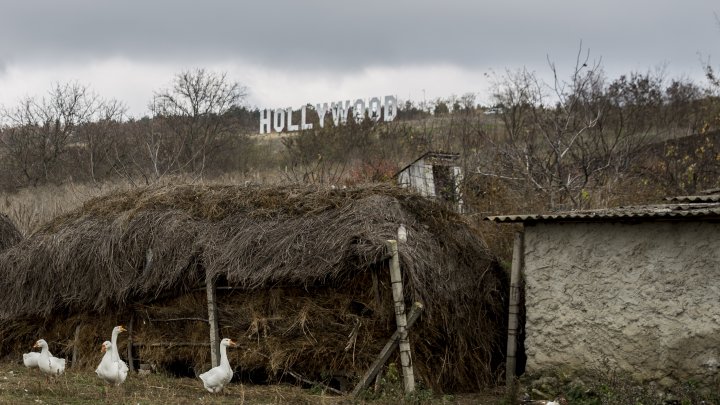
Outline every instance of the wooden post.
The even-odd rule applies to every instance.
[[[405,309],[402,278],[400,270],[397,240],[390,240],[386,242],[391,255],[390,266],[390,273],[398,336],[399,334],[399,346],[401,366],[403,378],[403,383],[406,394],[415,391],[415,383],[410,344],[407,329],[407,319]]]
[[[75,329],[74,337],[74,341],[72,354],[72,358],[71,367],[75,369],[78,356],[79,339],[81,327],[81,324],[78,324]]]
[[[506,367],[506,389],[511,391],[515,382],[515,376],[517,352],[517,339],[519,324],[520,284],[521,269],[523,265],[524,249],[524,234],[521,232],[516,232],[514,242],[513,257],[511,267],[510,294],[509,301],[508,336],[507,344]]]
[[[379,376],[380,371],[384,365],[398,346],[399,332],[396,330],[384,347],[377,358],[363,376],[351,393],[354,395],[358,395],[363,390],[369,387],[371,380],[377,376]],[[407,318],[407,328],[410,329],[419,317],[423,309],[423,305],[417,301],[413,306]]]
[[[210,334],[211,361],[212,367],[218,366],[220,361],[219,344],[220,339],[219,336],[217,300],[214,280],[208,275],[206,275],[206,287],[208,311],[208,319]]]
[[[130,372],[135,372],[132,352],[133,342],[133,332],[134,316],[134,312],[130,318],[128,326],[128,337],[127,354],[128,366]]]

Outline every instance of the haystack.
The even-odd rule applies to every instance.
[[[427,308],[411,333],[416,373],[425,385],[444,391],[474,390],[494,383],[502,358],[506,278],[476,231],[460,216],[427,199],[392,186],[368,186],[344,190],[301,186],[259,187],[182,185],[143,188],[93,199],[75,211],[55,219],[27,239],[0,254],[0,353],[18,355],[39,335],[55,343],[55,352],[69,356],[75,349],[79,366],[93,366],[99,359],[98,348],[115,323],[132,324],[132,357],[181,373],[193,374],[209,367],[207,308],[204,285],[207,274],[217,280],[221,336],[237,339],[240,347],[229,352],[231,362],[242,375],[276,382],[289,372],[320,380],[344,380],[351,385],[367,369],[395,329],[385,240],[395,239],[399,224],[407,226],[408,242],[399,246],[408,308],[416,300]],[[126,354],[129,339],[120,339],[120,350]]]
[[[18,229],[12,221],[6,214],[0,213],[0,251],[2,251],[17,243],[22,239],[22,235]]]

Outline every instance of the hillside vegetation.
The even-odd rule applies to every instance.
[[[279,136],[258,135],[259,111],[243,107],[247,89],[222,74],[201,69],[179,73],[170,87],[156,91],[147,117],[126,118],[122,101],[102,98],[78,83],[56,84],[44,97],[31,97],[4,108],[0,114],[0,205],[25,234],[35,231],[41,223],[109,190],[150,184],[189,183],[310,183],[340,186],[391,180],[396,171],[428,150],[460,152],[463,171],[462,192],[470,214],[478,218],[491,214],[590,208],[651,201],[667,195],[691,194],[720,185],[720,109],[719,84],[713,70],[707,67],[708,83],[698,84],[686,79],[665,78],[662,74],[633,72],[614,78],[607,78],[600,65],[579,54],[577,64],[565,78],[550,64],[555,80],[547,82],[527,70],[509,71],[496,79],[490,106],[478,106],[472,93],[417,104],[411,101],[400,102],[396,120],[388,123],[350,117],[346,125],[334,126],[329,121],[322,129],[315,118],[314,129]]]

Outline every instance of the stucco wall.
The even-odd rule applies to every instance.
[[[648,222],[638,224],[596,223],[537,224],[525,227],[526,335],[527,371],[534,372],[550,367],[575,368],[597,368],[606,358],[611,367],[631,372],[636,378],[668,385],[692,379],[708,381],[718,376],[720,361],[720,223],[698,222]]]

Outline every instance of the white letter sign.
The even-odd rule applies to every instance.
[[[393,121],[397,115],[397,100],[395,96],[388,95],[383,97],[372,97],[368,99],[358,98],[353,103],[349,100],[334,102],[316,103],[314,110],[317,115],[319,128],[324,128],[326,116],[329,110],[332,117],[332,121],[335,126],[346,124],[351,111],[356,122],[362,122],[365,118],[366,112],[368,117],[374,121],[380,121],[382,117],[385,122]],[[274,131],[278,133],[285,131],[290,132],[314,129],[313,119],[308,118],[308,110],[313,111],[312,104],[305,104],[299,108],[300,112],[300,124],[293,123],[293,107],[272,110],[266,109],[259,111],[259,134],[265,134]]]

